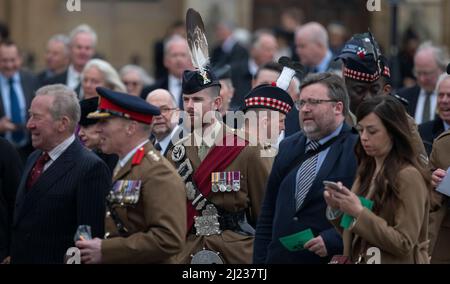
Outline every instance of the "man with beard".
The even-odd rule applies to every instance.
[[[186,122],[190,122],[193,132],[178,143],[169,153],[172,162],[186,183],[188,228],[185,247],[178,257],[179,263],[219,263],[236,264],[251,263],[254,235],[254,228],[264,193],[264,188],[270,168],[270,160],[260,157],[262,148],[254,145],[250,146],[247,141],[237,136],[234,131],[221,122],[221,117],[219,111],[223,99],[219,95],[220,83],[209,69],[184,72],[182,85],[184,109],[187,113]]]
[[[299,111],[299,117],[302,131],[286,138],[282,141],[270,175],[263,204],[257,226],[254,250],[254,263],[327,263],[332,255],[342,253],[342,240],[336,231],[326,219],[326,204],[323,197],[323,180],[329,180],[334,181],[339,180],[351,187],[355,176],[357,164],[353,149],[358,137],[344,121],[348,108],[349,101],[343,80],[339,76],[329,73],[320,73],[307,76],[302,84],[299,100],[295,103]]]

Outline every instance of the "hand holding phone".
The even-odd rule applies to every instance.
[[[326,186],[330,188],[339,192],[341,192],[341,188],[338,183],[331,181],[325,181],[327,180],[323,181],[324,186]]]

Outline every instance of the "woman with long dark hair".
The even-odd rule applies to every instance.
[[[356,127],[360,135],[360,139],[355,147],[358,163],[357,177],[351,191],[340,183],[335,186],[325,186],[324,196],[328,205],[327,216],[342,234],[344,245],[344,255],[350,258],[351,262],[388,263],[429,263],[427,234],[429,203],[430,175],[419,160],[419,156],[412,144],[410,130],[403,106],[395,99],[390,96],[378,96],[363,102],[359,107],[356,114],[358,123]],[[350,222],[346,226],[342,221],[344,214]],[[372,202],[372,208],[368,205],[362,206]],[[361,198],[370,201],[364,203]]]

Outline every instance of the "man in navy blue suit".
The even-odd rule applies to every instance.
[[[64,256],[68,248],[74,246],[74,236],[79,225],[90,225],[93,237],[103,237],[104,231],[105,201],[106,194],[111,188],[112,177],[106,165],[92,152],[84,148],[74,136],[74,132],[80,117],[80,107],[75,92],[63,85],[49,85],[38,90],[30,106],[27,127],[31,134],[32,145],[36,149],[27,160],[18,190],[12,228],[11,263],[63,263]]]
[[[355,176],[357,164],[353,150],[357,136],[344,121],[345,117],[349,110],[349,100],[343,80],[339,77],[330,73],[310,74],[301,85],[300,99],[295,103],[299,110],[300,123],[302,131],[291,136],[282,141],[270,175],[260,216],[258,220],[254,248],[254,263],[326,263],[333,254],[342,254],[342,240],[338,234],[326,218],[326,204],[323,197],[323,180],[336,181],[340,180],[351,188]]]

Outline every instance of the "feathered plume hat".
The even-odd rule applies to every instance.
[[[213,86],[221,86],[219,81],[211,70],[209,64],[209,55],[207,39],[206,40],[204,25],[200,14],[192,8],[187,10],[186,19],[187,40],[193,65],[197,69],[193,71],[189,70],[185,70],[183,74],[182,89],[184,94],[192,94]]]

